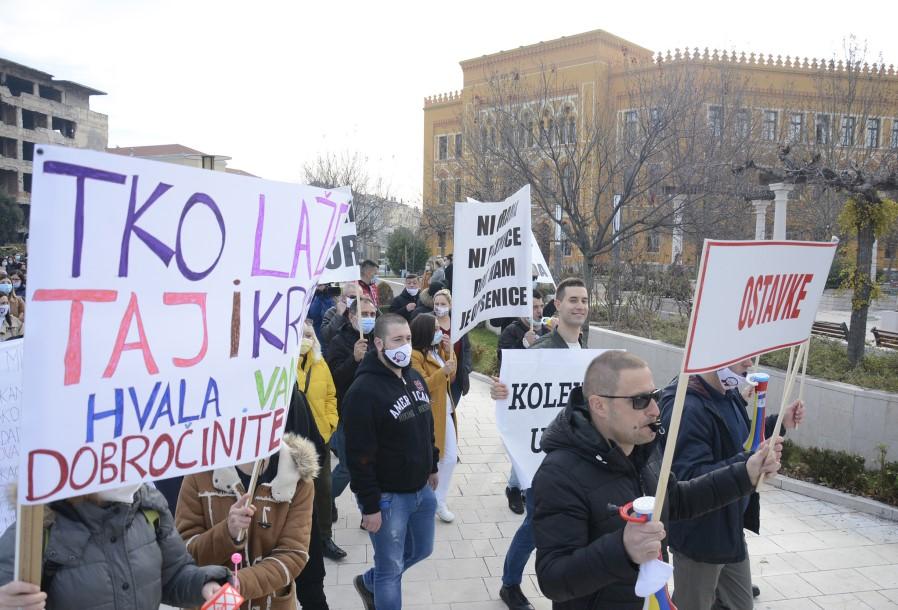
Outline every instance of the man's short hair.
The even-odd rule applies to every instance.
[[[618,395],[618,384],[620,376],[620,372],[624,370],[648,368],[648,364],[642,359],[634,354],[624,351],[607,351],[592,360],[586,371],[583,386],[583,394],[586,399],[592,395]]]
[[[570,277],[561,281],[558,285],[556,291],[555,299],[560,301],[564,299],[564,294],[567,288],[574,287],[586,287],[584,282],[582,279],[574,277]]]
[[[407,281],[409,280],[413,280],[418,279],[419,276],[417,274],[411,273],[409,274],[407,274],[404,279]]]
[[[407,320],[401,316],[391,313],[380,315],[376,322],[373,331],[374,336],[380,338],[385,342],[391,327],[398,324],[408,325]]]
[[[369,259],[364,259],[360,264],[361,269],[364,270],[370,268],[377,268],[379,267],[377,263]]]
[[[542,292],[538,289],[533,288],[532,293],[532,298],[533,300],[540,299],[538,300],[543,300],[544,296]]]
[[[358,304],[354,303],[344,311],[343,315],[348,319],[350,314],[358,317],[358,312],[362,304],[365,303],[371,305],[371,307],[375,309],[375,317],[379,317],[379,311],[371,298],[365,295],[358,297]]]

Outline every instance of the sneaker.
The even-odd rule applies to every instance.
[[[515,585],[507,586],[503,585],[499,593],[502,600],[510,610],[533,610],[535,609],[523,593],[519,585]]]
[[[452,523],[455,519],[454,513],[449,510],[446,504],[439,504],[437,508],[436,513],[440,520],[447,523]]]
[[[760,594],[760,590],[758,586],[754,584],[752,584],[752,592],[753,598],[757,598]]]
[[[516,487],[506,487],[505,493],[508,501],[508,505],[511,511],[519,515],[524,514],[525,511],[523,495],[520,489]]]
[[[332,538],[323,541],[323,555],[331,560],[338,561],[344,559],[347,555],[346,551],[345,551],[335,544]]]
[[[365,610],[375,610],[374,598],[374,594],[368,590],[364,583],[362,575],[358,575],[354,579],[353,583],[363,602]]]

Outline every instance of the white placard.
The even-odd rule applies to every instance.
[[[342,224],[330,258],[327,263],[324,271],[318,280],[319,284],[349,282],[360,280],[360,262],[357,250],[357,232],[353,209],[351,205],[347,215]],[[348,186],[337,189],[351,194],[351,190]]]
[[[523,350],[502,350],[502,364],[499,378],[509,389],[509,399],[496,402],[495,412],[497,427],[522,489],[528,489],[536,472],[544,457],[539,443],[542,433],[568,402],[572,388],[581,386],[587,369],[592,360],[607,350],[593,349],[527,349]]]
[[[532,265],[533,269],[532,273],[537,276],[536,281],[541,284],[546,283],[550,283],[554,286],[556,283],[551,274],[549,267],[543,254],[540,249],[537,240],[531,231],[531,247]]]
[[[453,289],[452,341],[457,341],[481,321],[501,317],[530,316],[532,312],[529,298],[531,291],[531,248],[528,242],[531,236],[531,212],[530,189],[528,184],[503,202],[455,203]]]
[[[278,450],[293,387],[303,321],[350,202],[347,193],[75,149],[40,145],[35,152],[29,251],[28,325],[21,444],[20,502],[35,504],[135,483],[252,461]]]
[[[683,372],[693,374],[719,369],[755,355],[799,344],[808,338],[838,243],[829,242],[719,241],[705,240],[696,289],[691,331],[686,346]]]
[[[21,412],[21,399],[23,383],[23,339],[0,342],[0,531],[6,531],[9,525],[16,521],[16,504],[10,501],[9,487],[17,483],[20,458],[20,445],[19,441]]]

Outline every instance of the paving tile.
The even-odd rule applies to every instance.
[[[824,610],[842,610],[871,609],[870,605],[860,599],[855,594],[841,594],[825,596],[811,597],[811,601]]]
[[[779,590],[786,599],[802,598],[819,595],[822,593],[798,574],[783,574],[766,577],[766,580]]]
[[[465,578],[467,579],[447,580],[434,581],[429,583],[431,599],[436,603],[454,603],[465,602],[488,601],[491,599],[484,583],[483,578]]]
[[[873,590],[879,588],[877,584],[854,569],[842,569],[837,570],[814,572],[806,572],[800,575],[806,581],[812,585],[823,594],[828,595]]]
[[[898,565],[894,564],[858,568],[858,571],[863,575],[877,584],[879,588],[898,588]]]

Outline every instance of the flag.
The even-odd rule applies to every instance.
[[[755,384],[755,391],[753,394],[753,401],[754,405],[751,426],[748,436],[744,444],[745,451],[756,451],[765,438],[766,402],[769,375],[765,373],[755,373],[749,376],[749,380]]]
[[[647,598],[643,607],[643,610],[677,610],[672,602],[666,585],[658,591]]]

